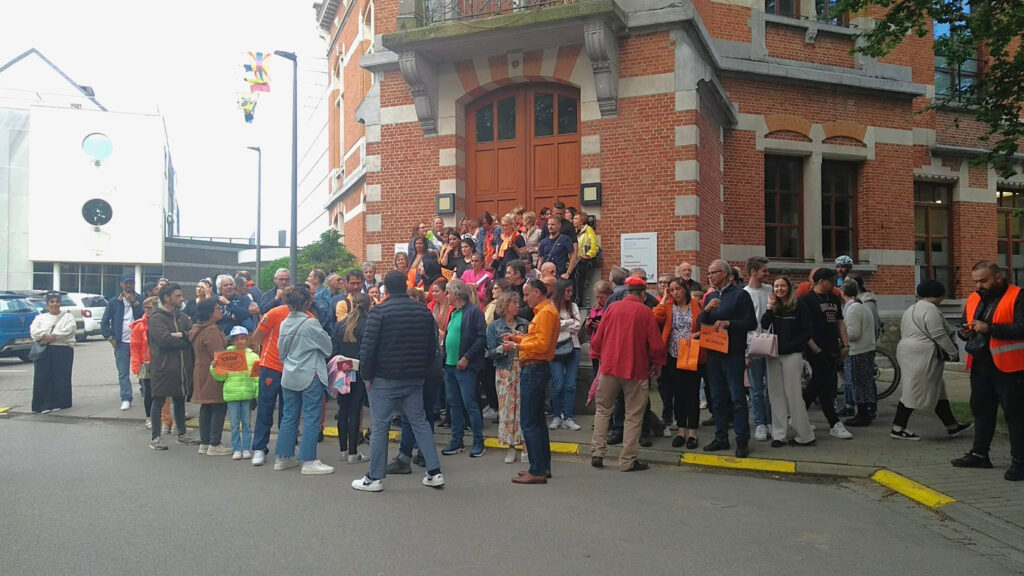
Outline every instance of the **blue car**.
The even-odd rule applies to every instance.
[[[22,297],[16,294],[0,292],[0,357],[16,356],[27,363],[32,343],[30,332],[30,326],[32,322],[39,313],[35,307]]]

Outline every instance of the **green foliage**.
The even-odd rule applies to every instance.
[[[299,249],[297,267],[298,279],[292,279],[293,283],[297,281],[304,281],[310,270],[317,268],[324,270],[327,275],[360,266],[358,260],[343,244],[341,235],[336,229],[330,229],[321,234],[319,241]],[[263,264],[260,279],[260,285],[264,290],[273,286],[273,280],[274,272],[280,268],[288,269],[290,262],[289,258],[282,258]]]
[[[945,95],[937,95],[931,108],[952,106],[961,109],[989,127],[984,139],[990,145],[990,152],[977,161],[991,164],[1004,176],[1011,176],[1020,141],[1024,136],[1024,123],[1021,119],[1024,108],[1024,48],[1020,46],[1021,32],[1024,28],[1024,3],[1020,0],[973,0],[969,2],[958,0],[839,0],[838,9],[851,14],[862,12],[871,5],[886,9],[886,15],[878,20],[873,28],[859,35],[855,51],[873,57],[884,56],[896,48],[909,33],[923,38],[932,33],[931,23],[950,32],[935,38],[935,52],[945,57],[948,68],[956,70],[978,55],[979,48],[989,57],[973,84]]]

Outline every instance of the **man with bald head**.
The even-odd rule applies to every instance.
[[[748,457],[750,432],[748,418],[748,409],[744,383],[746,340],[747,333],[755,329],[756,321],[753,304],[749,293],[731,282],[732,269],[726,261],[718,259],[711,262],[708,268],[709,293],[706,298],[699,320],[700,325],[712,325],[717,330],[725,330],[729,336],[727,352],[707,351],[706,375],[710,384],[712,413],[714,418],[716,431],[714,440],[703,448],[708,452],[729,449],[727,403],[733,407],[736,442],[736,458]]]

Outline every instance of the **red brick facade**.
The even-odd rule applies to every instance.
[[[791,268],[800,280],[811,266],[829,263],[820,246],[821,171],[837,161],[852,165],[856,176],[849,216],[853,223],[851,255],[869,277],[872,290],[881,295],[910,295],[921,273],[915,245],[914,183],[920,181],[948,183],[953,189],[949,238],[953,248],[951,285],[959,298],[970,292],[969,269],[976,260],[996,258],[994,193],[999,184],[986,167],[969,165],[970,148],[980,148],[984,127],[964,118],[956,128],[952,111],[920,113],[930,102],[935,69],[930,37],[913,37],[877,63],[851,55],[852,35],[824,26],[809,33],[806,22],[781,23],[735,1],[695,0],[696,17],[727,65],[749,51],[765,72],[714,70],[695,87],[679,87],[690,62],[678,26],[634,26],[614,39],[617,90],[614,113],[600,110],[592,54],[582,39],[539,48],[532,45],[501,53],[487,53],[486,41],[460,55],[423,58],[438,86],[411,87],[418,77],[397,65],[367,63],[366,51],[384,51],[380,35],[399,31],[399,0],[376,0],[372,10],[375,39],[366,37],[370,0],[355,0],[352,8],[341,3],[329,31],[334,47],[328,52],[331,70],[343,56],[343,106],[331,111],[331,167],[344,170],[346,180],[332,183],[331,224],[340,223],[348,247],[359,257],[376,261],[381,271],[390,268],[396,243],[406,243],[415,224],[430,221],[439,195],[454,193],[456,213],[445,219],[453,227],[465,213],[466,201],[476,192],[468,189],[467,172],[476,160],[467,156],[468,107],[479,97],[508,85],[552,83],[578,90],[581,182],[598,177],[603,191],[601,206],[594,209],[606,267],[620,260],[620,233],[658,232],[658,272],[670,272],[684,259],[704,270],[712,259],[723,257],[738,262],[774,249],[765,246],[765,156],[799,157],[802,172],[801,255],[793,261],[773,260],[773,268]],[[769,64],[799,69],[830,74],[793,81],[769,70]],[[844,74],[867,80],[887,79],[885,89],[857,88],[831,80]],[[375,114],[356,117],[359,104],[375,106]],[[374,82],[379,90],[379,101],[366,98]],[[719,85],[728,113],[712,95]],[[357,183],[347,179],[365,173]]]

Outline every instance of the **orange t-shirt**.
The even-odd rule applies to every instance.
[[[270,310],[263,316],[256,330],[263,334],[260,366],[280,372],[284,371],[283,366],[279,357],[278,342],[280,327],[284,319],[289,315],[290,311],[288,305],[281,305]],[[310,317],[314,317],[311,313],[307,312]]]

